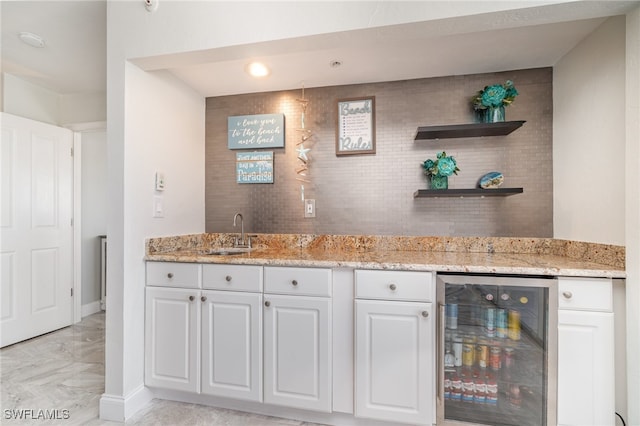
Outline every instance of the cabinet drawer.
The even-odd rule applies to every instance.
[[[262,292],[263,288],[263,271],[261,266],[245,265],[219,265],[205,264],[203,267],[203,288],[207,289],[230,290],[235,291]]]
[[[161,262],[146,262],[146,284],[150,286],[176,287],[185,288],[200,288],[201,280],[201,265],[193,263]]]
[[[558,309],[590,310],[605,311],[609,312],[612,311],[612,281],[608,279],[567,277],[558,279]]]
[[[331,291],[332,275],[330,269],[305,268],[281,267],[265,267],[265,293],[294,294],[310,296],[331,296]]]
[[[434,292],[433,273],[429,272],[395,271],[355,270],[355,297],[362,299],[405,300],[418,301],[432,301],[434,297]]]

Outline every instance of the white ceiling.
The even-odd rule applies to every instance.
[[[625,13],[640,2],[589,1],[573,3],[556,9],[552,6],[532,9],[526,14],[521,11],[508,15],[485,16],[481,15],[449,20],[426,22],[276,41],[165,57],[137,59],[138,65],[147,70],[167,69],[205,96],[215,96],[298,88],[302,85],[313,87],[396,80],[552,66],[581,40],[595,29],[606,17]],[[60,94],[96,93],[106,90],[106,1],[0,1],[2,20],[2,70]],[[248,77],[243,70],[250,59],[260,59],[272,69],[271,76],[259,80]],[[16,35],[21,31],[30,31],[42,36],[48,45],[43,49],[36,49],[21,42]],[[333,68],[328,64],[336,59],[343,63],[339,68]]]
[[[14,75],[59,94],[95,93],[106,91],[106,1],[12,1],[0,0],[2,49],[2,71]],[[40,35],[46,42],[46,48],[35,48],[27,45],[18,38],[18,32],[30,32]]]

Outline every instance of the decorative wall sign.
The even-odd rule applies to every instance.
[[[336,155],[371,154],[375,154],[375,97],[370,97],[360,98],[342,99],[337,101],[337,120],[338,118],[336,133]]]
[[[262,114],[258,115],[232,116],[228,117],[228,149],[250,149],[263,148],[284,147],[285,135],[284,118],[284,114]]]
[[[240,153],[236,153],[236,165],[237,183],[273,183],[273,152],[261,151],[262,152]]]

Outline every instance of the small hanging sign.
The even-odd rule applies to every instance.
[[[237,183],[273,183],[273,152],[260,151],[262,152],[240,153],[236,153],[236,165]]]
[[[261,114],[257,115],[232,116],[228,117],[228,149],[250,149],[263,148],[284,147],[285,134],[284,129],[284,114]]]

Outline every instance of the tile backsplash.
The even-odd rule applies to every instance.
[[[240,232],[232,227],[235,212],[243,213],[246,232],[273,233],[464,236],[553,237],[552,138],[552,68],[541,68],[494,73],[304,89],[307,100],[306,127],[313,131],[313,137],[304,145],[310,148],[308,182],[296,180],[297,147],[302,109],[296,99],[301,97],[301,90],[249,94],[208,98],[206,105],[206,232]],[[233,115],[284,113],[285,117],[285,147],[268,149],[274,152],[274,184],[237,184],[235,173],[236,151],[227,149],[227,117]],[[469,99],[486,85],[502,83],[508,79],[513,80],[520,94],[506,110],[507,120],[526,120],[525,125],[508,136],[414,141],[417,126],[467,123],[475,121]],[[525,193],[506,197],[466,198],[413,198],[413,192],[429,186],[420,164],[443,150],[456,158],[461,171],[449,179],[449,188],[473,188],[484,173],[498,170],[505,175],[504,187],[523,187]],[[355,156],[336,156],[336,99],[376,96],[376,154]],[[316,199],[316,218],[304,218],[301,184],[305,197]]]

